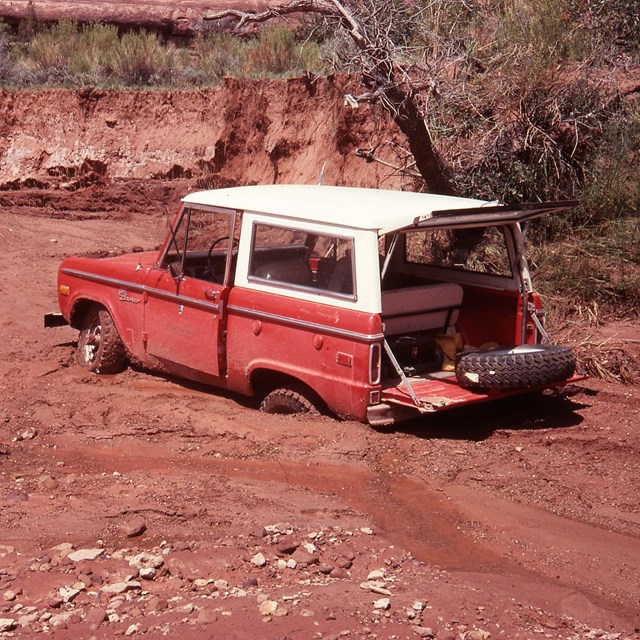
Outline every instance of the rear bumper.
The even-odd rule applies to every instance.
[[[63,326],[67,326],[68,322],[60,312],[54,312],[52,313],[48,313],[44,315],[44,328],[50,328]]]
[[[421,402],[421,406],[414,405],[411,399],[402,386],[383,390],[383,401],[376,405],[372,405],[367,408],[367,422],[372,426],[379,427],[388,426],[426,414],[459,407],[560,387],[587,379],[586,375],[575,375],[570,378],[539,386],[511,389],[495,389],[484,393],[480,393],[463,389],[455,382],[455,376],[448,379],[424,381],[413,386]]]

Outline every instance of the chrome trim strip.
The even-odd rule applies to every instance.
[[[374,342],[384,339],[384,334],[366,334],[348,330],[310,322],[293,318],[233,305],[228,305],[227,309],[250,317],[261,318],[297,327],[330,334],[366,342]]]
[[[138,292],[147,294],[161,299],[207,310],[218,312],[220,304],[208,302],[194,298],[171,293],[157,288],[117,279],[88,272],[65,268],[61,271],[65,274],[94,282],[101,283]]]

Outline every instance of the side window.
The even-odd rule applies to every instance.
[[[338,294],[355,298],[353,238],[348,238],[314,233],[296,229],[256,223],[253,230],[252,250],[248,277],[258,280],[267,280],[278,284],[309,288],[318,293]]]
[[[405,259],[407,263],[427,265],[450,268],[507,277],[513,276],[503,228],[499,227],[487,227],[485,228],[451,229],[438,229],[430,231],[406,232]]]

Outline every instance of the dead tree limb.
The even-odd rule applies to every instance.
[[[336,21],[347,32],[359,51],[357,64],[364,86],[371,91],[372,97],[386,109],[407,139],[409,148],[415,160],[415,166],[424,180],[428,190],[435,193],[453,194],[453,188],[447,176],[446,168],[435,147],[416,97],[416,88],[412,86],[405,70],[395,63],[394,56],[397,48],[389,33],[389,29],[384,27],[379,18],[380,6],[369,17],[364,14],[360,17],[355,14],[360,5],[354,5],[351,11],[341,0],[292,0],[288,3],[275,6],[261,12],[245,12],[233,9],[216,12],[208,11],[202,15],[204,21],[217,21],[229,18],[236,21],[235,31],[240,31],[249,24],[262,23],[272,19],[297,13],[314,13]]]

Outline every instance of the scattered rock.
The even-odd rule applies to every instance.
[[[366,581],[360,584],[360,588],[366,590],[382,595],[391,595],[391,591],[385,587],[385,583],[377,581]]]
[[[134,581],[129,581],[125,582],[120,582],[108,585],[101,588],[101,591],[107,594],[119,594],[124,593],[128,591],[141,589],[141,583]]]
[[[85,621],[88,625],[90,630],[95,631],[107,618],[107,613],[105,609],[98,607],[94,607],[89,610],[85,618]]]
[[[416,634],[422,638],[434,638],[435,634],[432,628],[429,627],[413,626],[412,629]]]
[[[8,618],[0,618],[0,632],[3,632],[10,631],[15,628],[16,624],[14,619]]]
[[[278,607],[278,602],[271,600],[266,600],[260,604],[259,609],[261,615],[266,616],[273,615],[276,611]]]
[[[80,549],[71,553],[66,556],[69,560],[75,563],[82,561],[90,560],[94,560],[103,555],[105,549],[99,548],[92,549]]]
[[[128,538],[136,537],[141,535],[147,530],[146,524],[143,520],[139,518],[135,518],[127,521],[120,525],[120,532]]]

